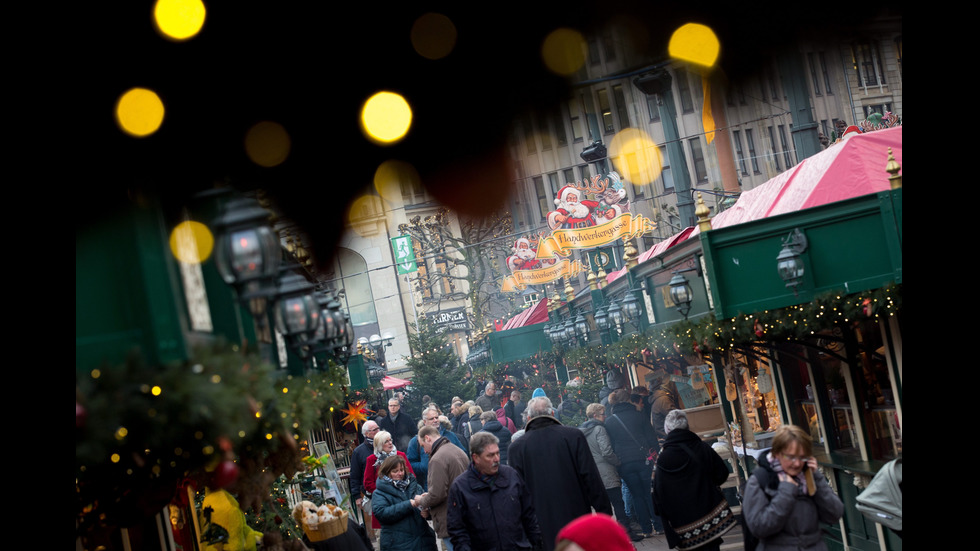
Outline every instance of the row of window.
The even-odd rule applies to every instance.
[[[768,143],[766,158],[772,162],[778,172],[788,169],[796,164],[795,148],[789,148],[789,140],[786,125],[777,125],[774,129],[773,125],[767,127]],[[748,149],[748,156],[744,148],[740,130],[732,130],[732,138],[739,172],[743,175],[748,175],[748,165],[752,166],[752,174],[762,174],[759,163],[760,157],[757,153],[753,129],[747,127],[744,132]],[[780,150],[776,150],[777,138],[780,145]],[[779,153],[781,149],[782,157],[782,164]]]
[[[569,102],[567,106],[568,119],[573,142],[583,142],[586,135],[596,137],[600,134],[609,135],[613,134],[619,129],[635,126],[630,117],[624,84],[614,84],[607,88],[601,88],[596,91],[594,101],[590,93],[584,92],[577,98]],[[543,152],[553,148],[552,137],[554,136],[558,146],[568,146],[568,136],[560,108],[549,112],[541,112],[533,117],[525,116],[522,123],[526,154],[535,154],[538,150],[538,141]],[[683,114],[695,112],[694,97],[688,73],[682,69],[674,69],[674,78],[678,85],[678,95]],[[656,96],[651,95],[646,97],[647,106],[650,122],[660,121],[660,114]]]

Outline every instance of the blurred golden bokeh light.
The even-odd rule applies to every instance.
[[[659,148],[651,137],[645,132],[639,129],[628,128],[616,134],[610,142],[609,149],[609,155],[617,172],[627,181],[636,185],[648,185],[653,183],[659,176],[662,170],[662,160]]]
[[[283,126],[278,123],[270,121],[263,121],[250,128],[246,134],[245,147],[248,157],[256,164],[265,167],[274,167],[284,162],[289,154],[291,146],[290,136]]]
[[[145,137],[157,131],[162,124],[165,111],[163,103],[157,94],[151,90],[137,87],[129,90],[121,95],[116,105],[115,113],[117,122],[123,131],[135,137]]]
[[[720,44],[713,30],[705,25],[694,23],[688,23],[678,28],[671,37],[668,50],[671,57],[708,67],[714,66],[720,51]]]
[[[428,13],[418,18],[414,23],[411,30],[410,37],[413,47],[419,55],[432,60],[440,59],[449,55],[455,46],[457,37],[456,27],[448,17],[442,14],[434,13]]]
[[[402,201],[403,189],[410,193],[421,187],[420,177],[415,167],[405,161],[389,160],[378,166],[373,179],[375,189],[379,196],[390,203],[398,203]]]
[[[176,41],[182,41],[187,40],[197,35],[203,26],[206,16],[206,8],[201,0],[158,0],[155,5],[153,13],[154,21],[158,30],[164,37]]]
[[[545,39],[542,46],[542,57],[546,67],[551,71],[559,75],[566,76],[572,75],[581,68],[585,61],[585,41],[581,33],[575,30],[566,28],[559,28],[548,35]]]
[[[361,116],[362,127],[367,136],[376,142],[383,144],[388,144],[398,141],[406,135],[411,125],[412,119],[412,111],[410,106],[402,95],[391,92],[383,91],[375,94],[366,101],[362,109]]]
[[[201,263],[208,259],[213,249],[214,239],[212,234],[207,226],[199,222],[191,221],[186,221],[177,225],[171,233],[169,243],[171,251],[175,258],[182,263],[193,264]]]

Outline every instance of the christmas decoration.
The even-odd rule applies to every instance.
[[[348,403],[347,407],[340,411],[346,414],[342,421],[343,425],[348,425],[353,424],[355,431],[359,430],[358,425],[368,420],[366,413],[373,413],[372,411],[365,408],[366,401],[362,400],[351,404],[352,403]]]

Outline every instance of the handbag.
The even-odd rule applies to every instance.
[[[695,521],[683,526],[671,527],[679,538],[678,549],[689,550],[703,546],[720,537],[736,525],[737,520],[727,500],[722,493],[720,489],[716,488],[720,501],[709,513]],[[700,466],[701,462],[693,451],[684,445],[679,446],[687,453],[696,464]]]

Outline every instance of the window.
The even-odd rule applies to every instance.
[[[576,181],[574,175],[574,169],[570,168],[565,169],[563,175],[565,180],[564,184],[574,183]],[[555,198],[557,196],[557,192],[561,186],[553,189]]]
[[[796,163],[792,160],[790,148],[788,146],[786,130],[784,125],[779,125],[778,128],[781,146],[783,152],[785,164],[787,169],[791,168]]]
[[[823,118],[820,122],[821,131],[823,135],[829,137],[830,135],[829,121]]]
[[[562,187],[559,178],[558,173],[551,173],[548,175],[549,179],[549,183],[552,197],[557,197],[558,190]],[[572,171],[570,169],[565,171],[569,173]]]
[[[697,182],[706,182],[708,179],[708,175],[706,169],[704,157],[699,138],[694,138],[689,140],[689,144],[691,151]]]
[[[745,131],[751,165],[754,173],[759,174],[760,172],[759,166],[754,143],[753,133],[751,129],[746,129]]]
[[[605,58],[607,62],[612,61],[616,59],[616,53],[615,44],[613,40],[612,34],[607,32],[602,36],[603,42],[603,49],[605,54]]]
[[[569,105],[569,118],[574,142],[582,142],[584,134],[581,125],[582,124],[578,109],[571,103]]]
[[[822,95],[820,86],[820,82],[817,75],[817,66],[815,61],[815,57],[813,52],[808,52],[807,55],[808,63],[810,70],[811,79],[813,86],[814,92],[817,97]]]
[[[539,135],[541,142],[541,147],[542,151],[546,151],[552,148],[551,138],[549,126],[547,118],[542,112],[537,117],[537,126],[540,133]]]
[[[527,153],[532,154],[536,153],[536,146],[533,125],[532,127],[532,122],[529,116],[525,116],[523,121],[524,135]]]
[[[620,125],[623,129],[631,126],[622,85],[617,84],[612,87],[615,102]]]
[[[584,182],[589,180],[590,175],[589,173],[589,169],[588,165],[579,165],[580,180]],[[567,183],[572,183],[575,181],[571,181]]]
[[[833,95],[830,79],[825,57],[825,53],[821,51],[818,53],[818,57],[822,75],[824,83],[825,90],[828,95]]]
[[[649,112],[650,122],[655,122],[660,120],[660,116],[657,98],[656,94],[646,95],[646,99],[647,107]]]
[[[615,129],[610,102],[608,95],[608,91],[605,89],[601,89],[597,91],[598,103],[601,115],[604,133],[608,134],[615,132]]]
[[[744,156],[740,134],[738,130],[733,130],[733,141],[735,146],[736,158],[739,168],[741,174],[746,175],[747,171]]]
[[[881,63],[881,57],[876,44],[872,43],[862,43],[854,46],[852,53],[852,57],[854,66],[858,73],[859,85],[863,87],[872,86],[879,86],[885,84],[885,75]]]
[[[351,317],[351,323],[357,327],[378,322],[366,262],[362,256],[353,250],[345,248],[338,248],[335,260],[332,265],[332,273],[327,276],[334,280],[330,284],[333,289],[345,288],[345,295],[346,307]],[[416,244],[417,250],[420,245]],[[418,269],[422,270],[421,264]]]
[[[778,171],[782,171],[782,167],[780,165],[779,158],[776,152],[776,143],[774,129],[772,126],[768,126],[769,146],[770,156],[771,160]]]
[[[890,110],[890,103],[882,103],[884,104],[865,105],[863,107],[865,118],[867,118],[874,113],[877,113],[883,115]]]
[[[415,250],[416,258],[416,262],[418,270],[416,273],[417,277],[416,290],[419,291],[423,299],[431,299],[433,295],[431,287],[428,284],[428,270],[424,253],[421,241],[417,239],[413,239],[413,246]]]
[[[588,39],[589,59],[591,65],[599,65],[601,62],[598,43],[597,39],[593,37]]]
[[[661,176],[663,187],[665,191],[674,189],[674,184],[671,171],[669,164],[669,158],[664,147],[660,148],[661,157],[663,165],[661,169]]]
[[[418,178],[401,178],[399,181],[399,185],[403,200],[407,204],[417,204],[425,202],[425,191]]]
[[[539,209],[540,218],[544,220],[550,210],[548,197],[546,193],[543,179],[541,176],[533,177],[533,184],[535,191]],[[548,175],[553,184],[557,179],[557,175],[553,173]]]
[[[560,109],[554,111],[552,117],[554,125],[557,142],[559,146],[566,146],[568,142],[567,139],[566,131],[561,114]]]
[[[679,68],[675,70],[675,77],[677,81],[682,108],[684,113],[694,112],[694,105],[687,73],[684,69]]]

